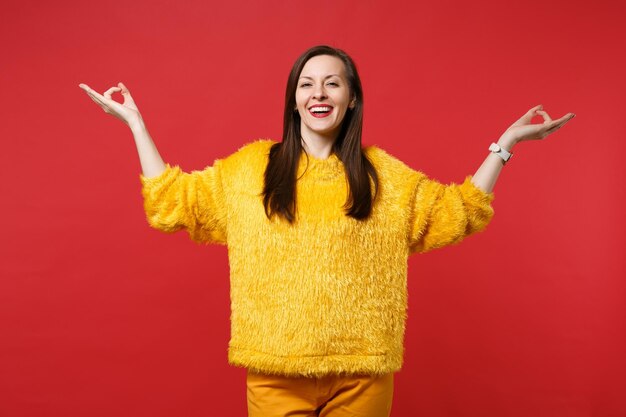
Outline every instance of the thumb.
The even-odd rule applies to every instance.
[[[127,87],[121,82],[119,82],[118,85],[121,90],[121,94],[123,95],[124,99],[124,104],[127,105],[131,105],[136,107],[136,105]]]
[[[118,85],[121,89],[121,93],[124,94],[129,94],[129,91],[125,85],[121,82],[119,82]]]

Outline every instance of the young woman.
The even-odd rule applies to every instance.
[[[128,89],[121,83],[101,95],[84,84],[79,85],[105,111],[124,121],[133,132],[143,172],[140,176],[147,219],[151,226],[167,232],[185,229],[194,241],[228,245],[231,282],[231,337],[228,354],[230,364],[247,368],[249,416],[388,416],[392,405],[393,374],[401,368],[407,303],[406,284],[408,255],[455,243],[485,228],[493,216],[493,187],[514,146],[521,141],[545,138],[575,116],[571,113],[553,121],[540,105],[531,109],[503,133],[475,174],[460,184],[443,185],[426,177],[376,146],[361,147],[363,96],[355,64],[344,51],[324,45],[309,49],[297,59],[288,78],[282,141],[259,140],[246,144],[237,151],[201,171],[185,172],[162,161]],[[111,98],[118,91],[125,98],[122,105]],[[530,124],[535,115],[543,116],[544,124]]]

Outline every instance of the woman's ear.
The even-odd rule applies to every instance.
[[[350,103],[349,106],[350,109],[354,109],[354,108],[356,104],[356,100],[357,99],[353,98]]]

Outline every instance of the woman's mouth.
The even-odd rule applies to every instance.
[[[332,113],[333,109],[333,107],[324,105],[320,106],[321,105],[317,105],[310,108],[309,109],[310,114],[314,117],[318,118],[322,118],[326,117]]]

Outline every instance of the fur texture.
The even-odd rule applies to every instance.
[[[262,205],[263,174],[272,140],[261,139],[247,144],[231,155],[200,171],[185,173],[177,166],[168,168],[160,176],[148,179],[140,175],[147,219],[152,227],[168,232],[185,229],[196,242],[224,244],[228,246],[231,287],[231,337],[228,354],[230,364],[269,374],[316,376],[331,374],[382,374],[398,371],[402,364],[407,301],[406,281],[408,255],[460,242],[465,236],[484,229],[493,216],[493,193],[487,194],[473,185],[469,176],[460,184],[443,185],[414,170],[376,146],[364,149],[380,175],[380,190],[370,218],[363,222],[345,216],[343,209],[348,190],[341,161],[334,154],[325,160],[301,157],[297,187],[297,222],[293,225],[277,217],[268,221]]]

